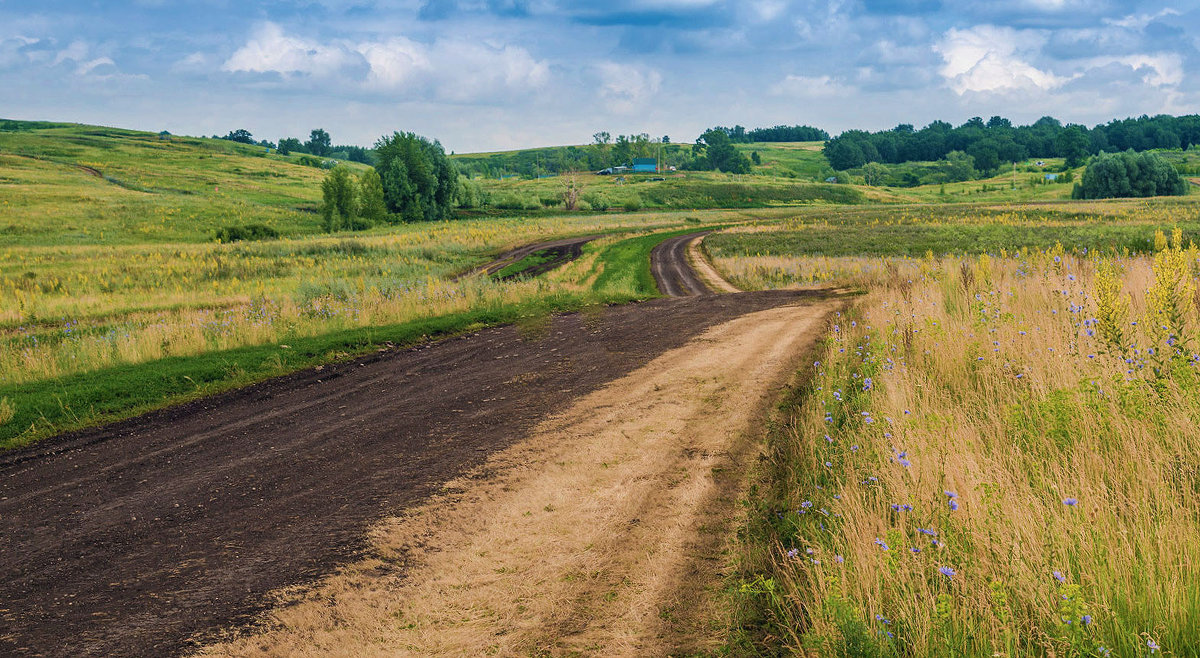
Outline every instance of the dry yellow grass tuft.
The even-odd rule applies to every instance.
[[[849,278],[871,291],[830,326],[826,351],[812,367],[813,384],[791,423],[775,437],[774,468],[783,490],[771,503],[777,513],[758,521],[776,539],[756,563],[751,561],[743,591],[767,610],[791,649],[811,655],[846,655],[853,646],[873,655],[1140,655],[1157,646],[1180,655],[1196,655],[1200,641],[1200,515],[1200,331],[1194,287],[1200,260],[1176,238],[1152,257],[1100,259],[1053,249],[990,257],[926,259],[740,258],[717,262],[739,284]]]

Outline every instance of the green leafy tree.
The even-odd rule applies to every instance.
[[[348,168],[339,165],[328,172],[322,184],[323,201],[321,209],[323,218],[323,225],[326,231],[333,232],[353,227],[357,218],[355,182]]]
[[[278,146],[278,152],[282,155],[288,155],[293,152],[304,152],[304,145],[299,139],[290,137],[288,138],[280,138]]]
[[[952,151],[946,155],[943,167],[946,174],[951,181],[964,181],[972,179],[975,175],[975,164],[972,156],[960,151]]]
[[[864,165],[863,170],[864,179],[867,185],[872,186],[877,186],[882,184],[888,173],[887,167],[877,162],[872,162]]]
[[[1162,196],[1179,196],[1188,194],[1187,183],[1172,165],[1155,153],[1148,152],[1138,153],[1130,150],[1120,154],[1103,154],[1091,160],[1083,174],[1081,182],[1075,185],[1072,196],[1077,199],[1116,198]]]
[[[837,138],[829,141],[824,145],[823,152],[832,168],[839,170],[844,170],[863,166],[867,160],[860,146],[846,139]]]
[[[255,142],[250,131],[243,129],[238,129],[232,131],[221,139],[247,144],[254,144]]]
[[[458,173],[439,143],[411,133],[396,132],[379,140],[375,146],[377,164],[375,168],[381,179],[387,208],[405,221],[438,220],[448,217],[458,192]]]
[[[751,169],[751,161],[739,152],[738,152],[728,134],[723,130],[717,128],[705,132],[697,141],[696,147],[703,153],[703,161],[707,166],[702,168],[737,174],[748,173]]]
[[[1073,124],[1066,127],[1063,131],[1059,133],[1055,141],[1057,149],[1060,155],[1065,158],[1067,167],[1077,167],[1088,156],[1092,142],[1083,126]]]
[[[378,173],[373,169],[369,169],[359,174],[359,194],[358,213],[360,217],[373,223],[383,221],[387,215],[387,208],[385,202],[382,181]]]
[[[306,149],[310,154],[322,157],[328,156],[332,149],[331,138],[328,132],[322,129],[313,129],[310,134],[310,138],[305,145]]]

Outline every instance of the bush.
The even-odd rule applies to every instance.
[[[608,199],[604,195],[597,193],[590,193],[583,196],[583,201],[587,202],[594,210],[602,212],[607,211],[611,205]]]
[[[1136,153],[1130,150],[1119,154],[1103,154],[1092,159],[1082,176],[1081,182],[1074,187],[1072,197],[1078,199],[1119,198],[1161,196],[1180,196],[1188,194],[1187,184],[1171,164],[1153,152]]]
[[[258,223],[252,223],[242,226],[232,226],[219,228],[216,232],[215,240],[225,243],[271,239],[280,237],[278,231],[264,224]]]
[[[631,212],[641,210],[643,206],[642,199],[636,194],[624,201],[622,205],[623,209]]]

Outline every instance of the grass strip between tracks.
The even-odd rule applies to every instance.
[[[220,393],[320,365],[361,356],[385,347],[402,348],[434,338],[442,338],[538,316],[579,310],[588,305],[625,303],[659,296],[650,268],[649,252],[662,240],[697,230],[692,228],[634,237],[603,247],[596,261],[601,270],[590,291],[583,293],[553,293],[516,304],[489,307],[391,325],[358,328],[310,337],[295,337],[286,341],[190,356],[171,357],[155,361],[123,365],[44,381],[0,386],[0,401],[13,412],[9,421],[0,425],[0,450],[27,446],[51,436],[128,418],[147,412]]]

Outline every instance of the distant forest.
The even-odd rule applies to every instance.
[[[1140,116],[1091,127],[1063,123],[1048,115],[1029,125],[1014,126],[1010,120],[996,115],[986,121],[977,116],[957,127],[940,119],[918,130],[910,123],[882,131],[848,130],[834,137],[822,129],[801,125],[754,128],[716,126],[704,132],[711,138],[716,131],[727,135],[730,143],[791,142],[825,142],[823,152],[833,170],[843,171],[860,168],[871,162],[890,164],[943,161],[950,154],[970,156],[975,171],[991,172],[1004,165],[1034,158],[1064,158],[1068,167],[1076,167],[1095,154],[1160,149],[1185,149],[1200,144],[1200,116]],[[663,168],[696,169],[711,168],[711,159],[703,157],[707,146],[703,136],[694,143],[673,143],[668,136],[653,138],[647,134],[617,135],[598,131],[589,145],[539,148],[497,153],[457,155],[452,160],[461,174],[470,177],[509,177],[534,178],[569,171],[594,171],[631,163],[634,158],[655,158]],[[327,132],[315,128],[307,141],[286,137],[277,143],[255,140],[247,130],[231,131],[224,139],[278,149],[281,154],[304,153],[320,157],[374,164],[374,149],[332,144]]]
[[[936,121],[919,130],[906,123],[890,130],[875,132],[856,130],[847,131],[826,142],[824,153],[834,169],[843,170],[860,167],[869,162],[894,164],[915,161],[938,161],[957,150],[973,157],[975,168],[981,171],[991,171],[1003,164],[1023,161],[1031,157],[1060,157],[1066,159],[1068,166],[1076,166],[1089,156],[1102,152],[1143,151],[1154,149],[1185,149],[1200,143],[1200,115],[1174,116],[1160,115],[1112,121],[1090,129],[1078,124],[1064,124],[1052,117],[1044,117],[1029,126],[1013,126],[1008,119],[996,116],[985,122],[976,116],[957,128],[943,121]]]

